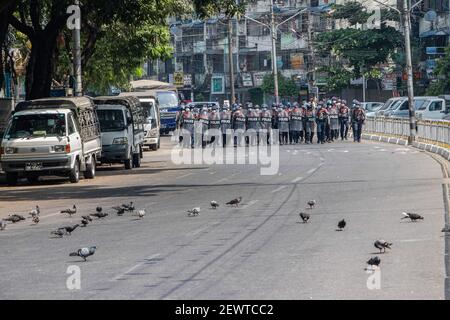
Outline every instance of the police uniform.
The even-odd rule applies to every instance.
[[[355,109],[352,112],[352,123],[354,139],[354,142],[361,142],[362,128],[366,118],[364,109],[360,106],[362,105],[357,104]]]
[[[181,116],[181,125],[184,145],[187,146],[189,143],[190,140],[190,147],[194,148],[194,141],[195,121],[195,117],[193,113],[190,108],[186,108],[182,115]]]
[[[232,134],[232,114],[229,108],[224,108],[220,116],[221,129],[222,133],[222,143],[224,147],[226,146],[231,136],[227,136],[227,132]]]
[[[288,144],[289,140],[289,114],[287,110],[288,109],[281,109],[278,114],[277,118],[279,134],[280,134],[280,143],[281,145]]]
[[[257,133],[259,129],[259,116],[257,112],[251,107],[250,107],[247,114],[247,139],[247,143],[252,145],[256,145],[255,144],[257,140]]]
[[[328,119],[328,112],[326,108],[322,104],[317,112],[316,117],[317,127],[318,143],[322,143],[323,144],[325,143],[326,133],[326,126]]]
[[[330,109],[329,112],[330,125],[330,129],[331,141],[337,140],[339,137],[339,112],[338,108],[336,104],[333,104]]]
[[[349,127],[349,123],[350,109],[344,104],[342,104],[339,109],[339,113],[340,131],[340,135],[342,140],[347,140],[348,133]]]
[[[203,148],[205,148],[207,143],[205,134],[209,128],[209,118],[208,109],[204,107],[201,111],[198,117],[198,121],[201,126],[201,143]]]
[[[220,115],[217,109],[215,107],[210,114],[209,117],[209,129],[210,143],[212,144],[214,143],[218,145],[221,134],[221,122]]]
[[[315,124],[316,119],[313,106],[309,104],[305,114],[305,140],[307,144],[312,144],[313,138],[314,138]]]
[[[260,124],[261,122],[260,129],[260,138],[263,139],[263,137],[266,137],[267,144],[270,144],[271,131],[272,127],[272,116],[271,112],[266,108],[268,107],[264,105],[262,110],[260,114]]]
[[[297,144],[300,142],[300,134],[303,130],[303,113],[301,109],[301,107],[300,109],[297,103],[294,107],[294,108],[290,114],[290,129],[292,137],[293,142]]]
[[[232,120],[233,127],[234,133],[234,142],[235,146],[243,144],[242,139],[245,133],[246,127],[246,117],[244,114],[241,106],[239,106],[239,108],[234,112]]]

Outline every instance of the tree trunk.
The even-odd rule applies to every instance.
[[[53,54],[56,47],[56,36],[51,37],[47,32],[41,31],[36,33],[31,40],[32,44],[32,48],[29,62],[28,63],[26,74],[26,100],[37,99],[50,96],[52,79],[53,61]]]

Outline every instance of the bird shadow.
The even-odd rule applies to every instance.
[[[387,251],[385,252],[376,252],[368,253],[371,255],[381,255],[389,253]]]
[[[345,230],[341,229],[335,229],[336,232],[342,232]]]
[[[131,221],[139,221],[144,220],[139,218],[135,218],[130,220]]]
[[[299,221],[295,222],[298,224],[303,224],[301,225],[306,224],[307,224],[307,222]]]

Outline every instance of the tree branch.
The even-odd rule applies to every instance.
[[[34,35],[34,31],[33,28],[23,23],[13,16],[11,16],[10,19],[10,24],[17,30],[26,35],[31,39]]]

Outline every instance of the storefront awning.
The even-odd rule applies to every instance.
[[[439,36],[450,36],[450,28],[446,28],[446,29],[435,30],[431,30],[426,32],[421,33],[420,36],[421,38]]]

